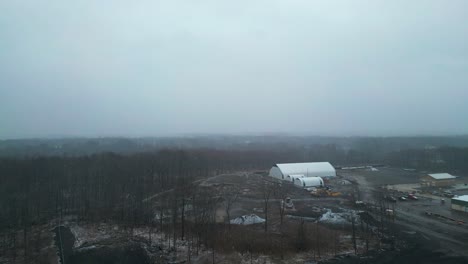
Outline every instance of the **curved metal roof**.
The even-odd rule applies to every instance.
[[[293,174],[286,176],[289,177],[293,183],[296,179],[303,178],[306,176],[302,174]]]
[[[336,172],[333,166],[328,162],[310,162],[306,163],[291,163],[275,164],[280,169],[284,176],[297,174],[301,174],[307,177],[325,177],[336,176]]]
[[[303,187],[322,186],[324,185],[323,179],[320,177],[306,177],[304,178],[298,178],[295,180],[295,184]]]

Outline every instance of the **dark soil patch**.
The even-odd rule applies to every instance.
[[[144,264],[151,263],[150,259],[143,248],[135,243],[130,245],[120,246],[107,246],[96,248],[75,252],[69,257],[69,261],[66,263],[75,264],[83,263],[92,264],[128,264],[135,263]]]

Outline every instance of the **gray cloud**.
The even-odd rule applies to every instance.
[[[110,1],[46,1],[1,1],[0,6],[0,138],[58,135],[161,135],[187,133],[255,133],[276,132],[345,135],[468,134],[468,74],[468,2],[463,0],[443,1],[319,1],[296,0],[212,1]]]

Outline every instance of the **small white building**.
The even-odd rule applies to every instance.
[[[291,180],[291,175],[304,175],[305,178],[310,177],[335,177],[336,173],[335,168],[328,162],[310,162],[306,163],[293,163],[275,164],[270,170],[269,175],[275,178],[285,180]]]
[[[468,195],[463,195],[461,196],[455,197],[451,199],[451,206],[452,210],[460,211],[464,212],[468,212]]]
[[[454,184],[457,177],[452,175],[448,173],[436,173],[434,174],[430,174],[424,175],[420,177],[421,183],[422,186],[429,187],[443,187],[450,186]]]
[[[324,186],[324,182],[322,178],[320,177],[306,177],[302,178],[299,178],[295,179],[294,184],[299,187],[303,188],[318,187],[322,187]]]

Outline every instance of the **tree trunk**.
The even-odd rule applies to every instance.
[[[181,240],[184,240],[185,230],[185,199],[183,196],[182,200],[182,204],[181,221]]]
[[[355,226],[355,221],[354,217],[351,218],[352,222],[352,241],[354,250],[356,255],[357,255],[357,248],[356,241]]]

